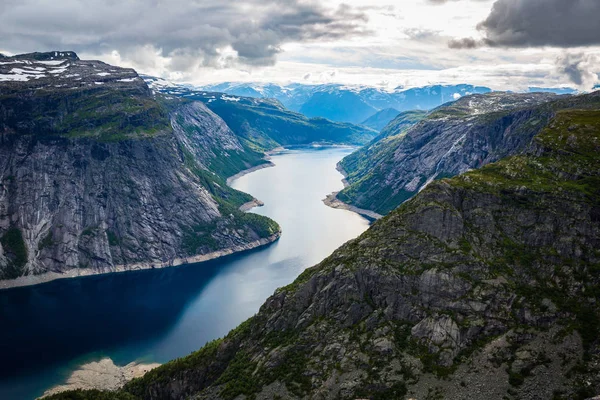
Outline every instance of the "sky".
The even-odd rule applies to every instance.
[[[389,89],[437,84],[467,83],[487,86],[497,90],[524,90],[528,87],[573,87],[585,92],[599,83],[600,63],[600,0],[320,0],[209,0],[3,0],[0,4],[0,52],[8,55],[34,51],[73,50],[86,59],[98,59],[116,65],[135,68],[138,72],[197,85],[229,81],[365,84]]]

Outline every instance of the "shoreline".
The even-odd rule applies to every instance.
[[[132,379],[141,377],[151,370],[161,365],[158,363],[145,364],[132,362],[124,366],[116,366],[110,357],[105,357],[100,360],[90,362],[80,365],[78,369],[73,371],[65,383],[57,385],[45,391],[39,399],[66,391],[81,389],[86,390],[93,389],[111,391],[115,391]]]
[[[239,208],[239,210],[245,212],[249,211],[254,208],[264,206],[264,202],[255,198],[254,199],[246,203],[242,204]]]
[[[341,209],[353,212],[358,214],[367,219],[372,220],[377,220],[383,218],[384,216],[373,211],[359,208],[345,203],[338,199],[336,195],[340,192],[334,192],[326,196],[326,198],[322,200],[325,205],[335,209]]]
[[[242,171],[232,176],[227,178],[226,182],[229,187],[233,181],[253,172],[266,168],[273,167],[276,165],[270,161],[267,161],[267,162],[250,168]]]
[[[84,269],[74,268],[60,272],[47,272],[37,275],[28,275],[9,280],[0,280],[0,291],[5,290],[42,284],[62,279],[69,279],[99,275],[151,269],[159,269],[208,261],[233,254],[255,249],[274,242],[280,238],[281,231],[273,235],[251,242],[244,245],[240,245],[204,254],[181,258],[177,258],[164,262],[142,262],[130,264],[118,265],[108,268],[100,270]],[[267,162],[239,172],[239,173],[227,178],[227,185],[240,177],[258,170],[275,166],[276,165],[268,160]],[[257,207],[264,206],[263,202],[255,198],[254,199],[240,206],[240,210],[245,212]],[[270,153],[265,153],[267,161]],[[279,149],[275,149],[271,152],[282,151]]]
[[[277,148],[265,153],[265,157],[266,163],[258,165],[242,171],[226,179],[226,184],[230,187],[233,182],[241,177],[256,171],[267,168],[274,167],[276,166],[273,162],[269,161],[270,155],[276,152],[284,150],[284,148]],[[247,212],[256,207],[260,207],[264,206],[264,202],[258,199],[254,198],[252,200],[243,204],[238,209],[243,212]]]
[[[4,290],[46,283],[57,280],[75,278],[98,275],[153,269],[159,269],[179,266],[187,264],[200,263],[233,254],[255,249],[274,242],[279,239],[281,235],[281,231],[268,237],[244,244],[204,254],[174,259],[166,262],[143,262],[131,264],[119,265],[103,270],[81,269],[73,268],[63,272],[48,272],[38,275],[29,275],[10,280],[0,280],[0,290]]]
[[[384,217],[384,216],[375,212],[371,210],[363,209],[345,203],[337,198],[339,191],[330,193],[326,198],[322,200],[325,205],[335,209],[341,209],[353,212],[358,214],[370,220],[375,221]],[[348,174],[346,172],[339,163],[336,166],[336,170],[341,173],[343,177],[342,182],[345,188],[349,186],[347,179]]]
[[[343,177],[342,182],[345,188],[349,187],[350,185],[347,179],[348,175],[348,174],[341,166],[339,161],[336,165],[336,170],[341,173]]]

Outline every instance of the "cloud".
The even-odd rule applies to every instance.
[[[64,0],[56,3],[43,0],[4,0],[0,8],[0,33],[3,48],[14,52],[65,49],[91,54],[107,54],[116,49],[122,58],[134,60],[139,65],[156,63],[156,56],[169,58],[169,68],[184,71],[204,66],[219,68],[236,64],[255,66],[273,65],[284,44],[294,42],[329,41],[369,34],[365,27],[367,15],[348,6],[326,7],[313,0],[242,0],[238,1],[188,0],[131,0],[127,1],[105,0]]]
[[[483,42],[478,41],[472,38],[463,38],[461,39],[453,39],[448,42],[448,47],[452,49],[471,49],[476,48],[481,46]]]
[[[489,44],[495,46],[518,47],[552,46],[557,47],[574,47],[600,44],[600,24],[598,20],[600,13],[600,1],[596,0],[497,0],[494,4],[490,14],[478,27],[484,33]]]
[[[420,28],[408,28],[403,31],[404,33],[409,39],[421,41],[428,40],[434,40],[440,38],[440,32],[438,31]]]
[[[597,68],[599,60],[598,56],[581,53],[566,53],[556,59],[556,68],[558,73],[565,76],[573,83],[582,89],[587,90],[591,90],[599,80],[598,76],[594,68]]]
[[[464,1],[462,0],[425,0],[430,3],[439,5],[454,1]],[[473,0],[471,1],[488,2],[492,0],[490,0]]]

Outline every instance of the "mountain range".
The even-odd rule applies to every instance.
[[[203,86],[201,90],[226,93],[232,95],[259,98],[271,98],[276,99],[289,109],[303,114],[309,117],[320,117],[335,121],[359,124],[383,109],[393,108],[399,111],[414,110],[428,110],[447,102],[453,101],[462,96],[477,93],[486,93],[492,91],[488,88],[463,84],[459,85],[435,85],[408,89],[398,88],[390,91],[368,86],[353,86],[337,84],[310,85],[298,84],[286,85],[251,83],[225,83]]]
[[[378,133],[373,129],[301,114],[286,108],[281,100],[220,93],[171,84],[97,61],[80,60],[76,53],[55,51],[2,57],[0,69],[0,285],[31,284],[55,278],[165,266],[211,258],[264,245],[280,238],[277,222],[239,209],[254,198],[227,186],[227,177],[268,164],[263,152],[277,147],[317,143],[366,145],[339,163],[349,186],[336,196],[343,202],[385,214],[366,231],[269,297],[254,317],[190,355],[167,363],[111,392],[80,390],[48,396],[51,400],[118,399],[402,399],[590,399],[600,392],[600,92],[577,95],[503,93],[466,94],[430,110],[403,110]]]
[[[222,118],[234,132],[257,148],[269,150],[279,146],[294,145],[304,145],[313,143],[332,144],[362,145],[373,139],[378,132],[370,128],[343,122],[337,122],[318,117],[310,118],[300,113],[289,110],[276,99],[266,98],[246,97],[202,90],[182,85],[177,85],[154,77],[144,76],[151,89],[156,92],[185,99],[203,102],[210,109]]]

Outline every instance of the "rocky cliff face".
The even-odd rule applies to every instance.
[[[551,94],[521,94],[491,93],[465,97],[450,105],[441,107],[431,112],[412,127],[393,121],[374,142],[340,162],[340,166],[348,175],[350,186],[337,195],[340,200],[352,205],[385,214],[414,195],[434,180],[456,175],[523,151],[533,138],[547,123],[555,111],[550,107],[540,106],[558,98]]]
[[[177,259],[237,247],[242,247],[277,234],[279,227],[266,218],[239,212],[236,208],[253,197],[228,188],[222,178],[263,162],[261,155],[244,147],[223,121],[202,104],[155,98],[142,79],[132,70],[115,67],[96,61],[80,61],[72,51],[31,54],[5,58],[0,64],[0,279],[12,279],[22,276],[74,270],[107,272],[141,263],[149,266],[169,264]]]
[[[451,179],[438,180],[316,266],[307,270],[292,284],[281,289],[268,299],[258,314],[238,327],[223,339],[211,343],[192,355],[166,364],[127,384],[115,397],[127,399],[342,398],[398,399],[405,398],[430,399],[586,399],[600,393],[600,310],[600,252],[600,107],[595,109],[559,111],[544,130],[534,138],[523,153]]]

